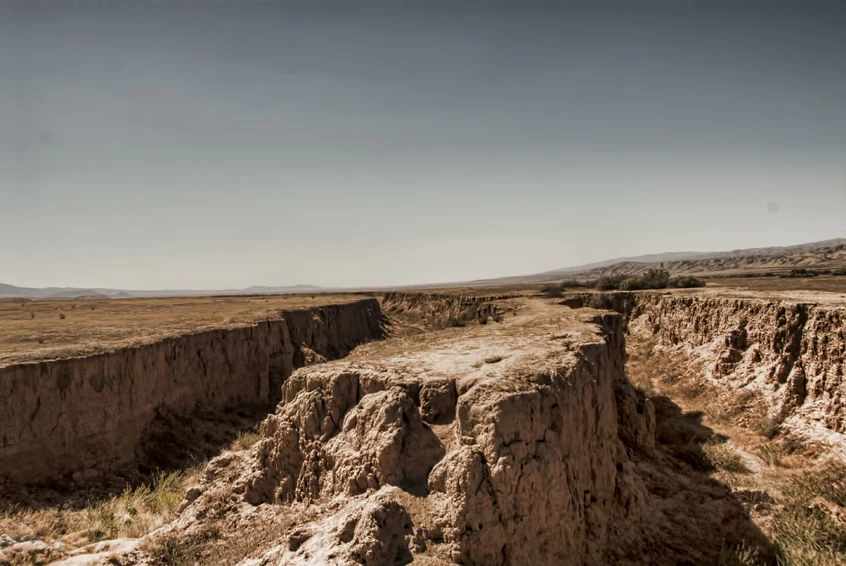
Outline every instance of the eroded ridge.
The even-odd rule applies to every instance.
[[[626,382],[622,317],[608,312],[570,310],[532,303],[507,322],[432,333],[360,347],[347,359],[298,370],[283,384],[281,404],[262,426],[260,440],[249,450],[224,454],[210,462],[199,484],[188,490],[177,520],[150,535],[122,558],[127,563],[165,562],[176,554],[203,563],[284,564],[399,564],[413,560],[422,564],[570,564],[643,563],[644,545],[658,548],[657,563],[714,558],[723,542],[752,540],[756,536],[741,510],[715,482],[697,485],[671,469],[655,441],[656,415],[651,403]],[[697,518],[680,528],[676,520],[693,509]]]

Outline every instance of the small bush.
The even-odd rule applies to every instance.
[[[545,297],[552,298],[558,298],[563,296],[564,287],[563,284],[555,284],[551,285],[548,285],[542,288],[541,292]]]
[[[60,313],[59,316],[60,319],[64,320],[66,317],[67,316],[63,313]]]
[[[626,279],[626,275],[615,275],[613,276],[605,276],[601,277],[596,281],[595,286],[598,290],[616,290],[620,289],[620,284]]]
[[[706,286],[705,281],[691,276],[678,276],[680,277],[671,278],[668,283],[668,287],[673,288],[697,288]]]
[[[818,273],[814,271],[809,270],[805,268],[795,268],[786,273],[779,276],[785,278],[799,278],[814,277],[818,275]]]

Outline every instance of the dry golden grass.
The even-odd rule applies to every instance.
[[[254,430],[242,431],[233,442],[232,447],[233,450],[247,450],[257,442],[259,441],[261,437],[260,433]]]
[[[0,366],[21,362],[74,356],[112,350],[117,348],[154,342],[169,337],[197,331],[246,325],[257,321],[278,318],[282,310],[341,303],[364,298],[362,295],[346,294],[282,295],[125,299],[100,299],[39,301],[15,299],[0,300]]]
[[[127,487],[121,494],[105,500],[75,507],[62,505],[31,508],[20,506],[0,510],[0,531],[14,538],[31,537],[51,542],[58,541],[72,549],[102,540],[127,537],[133,538],[142,536],[169,521],[174,515],[182,499],[186,488],[197,481],[203,466],[198,466],[190,470],[157,474],[149,482],[133,487]]]

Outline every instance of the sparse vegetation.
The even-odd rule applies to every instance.
[[[641,275],[612,275],[600,277],[594,284],[595,288],[602,291],[615,290],[624,290],[628,291],[637,290],[703,287],[707,284],[703,280],[689,276],[682,276],[671,278],[669,272],[663,269],[651,269]]]
[[[705,281],[691,276],[678,276],[680,277],[671,278],[668,283],[668,287],[673,288],[697,288],[706,286]]]
[[[247,431],[241,432],[233,443],[233,449],[238,450],[247,450],[260,440],[261,436],[260,433],[254,430],[249,430]]]
[[[563,296],[563,292],[565,288],[563,283],[561,284],[553,284],[545,286],[541,290],[541,294],[548,298],[558,298]]]
[[[733,473],[744,473],[749,472],[740,453],[729,444],[725,442],[710,441],[702,445],[702,451],[709,464],[714,470],[719,471]]]
[[[771,442],[767,442],[756,447],[752,452],[766,464],[771,467],[780,465],[785,453],[784,449],[780,446]]]
[[[787,273],[781,274],[780,277],[785,278],[798,278],[815,277],[819,275],[819,272],[810,270],[805,268],[794,268]]]
[[[718,566],[759,566],[761,563],[761,559],[757,550],[744,543],[737,545],[731,545],[724,543],[721,548],[718,560]]]
[[[186,485],[186,475],[182,472],[159,472],[151,482],[128,488],[119,496],[88,510],[88,538],[91,542],[123,536],[136,537],[146,533],[170,519],[181,501]]]
[[[120,494],[108,499],[81,507],[64,506],[32,508],[22,506],[7,508],[0,512],[0,532],[15,537],[32,537],[48,541],[59,541],[72,548],[103,540],[122,537],[139,537],[162,525],[173,517],[182,499],[186,487],[195,482],[201,469],[200,465],[187,472],[161,472],[152,477],[150,481],[133,487],[128,487]]]

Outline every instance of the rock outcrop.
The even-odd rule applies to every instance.
[[[172,421],[181,428],[196,410],[215,413],[230,409],[271,408],[280,400],[282,382],[292,371],[314,359],[333,359],[344,355],[359,344],[382,336],[382,316],[378,300],[369,299],[351,303],[281,313],[279,318],[239,328],[205,331],[98,355],[37,363],[27,363],[0,368],[0,475],[20,483],[31,483],[81,471],[95,474],[135,463],[156,449],[156,427],[167,426]]]

